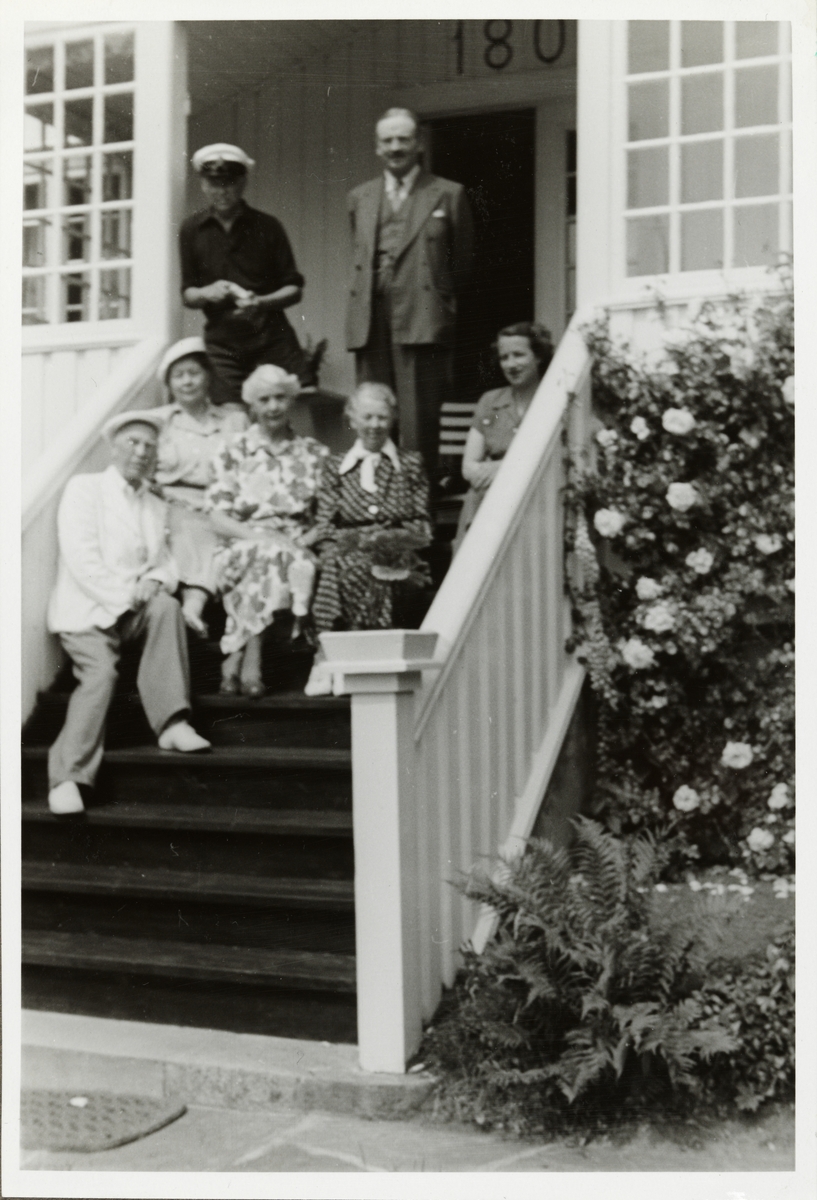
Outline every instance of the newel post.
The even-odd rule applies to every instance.
[[[351,695],[358,1035],[360,1066],[367,1071],[402,1073],[421,1040],[421,1022],[417,816],[415,800],[414,739],[414,694],[421,682],[421,671],[439,665],[432,660],[438,635],[404,630],[373,631],[323,634],[321,639],[335,677],[335,693]]]

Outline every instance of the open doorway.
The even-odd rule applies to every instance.
[[[488,349],[498,330],[509,323],[534,319],[536,112],[531,108],[513,111],[500,111],[431,119],[425,128],[432,172],[464,184],[474,213],[476,241],[475,268],[470,286],[460,298],[454,370],[456,402],[473,404],[482,392],[505,382]]]

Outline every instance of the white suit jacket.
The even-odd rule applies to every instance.
[[[134,607],[136,584],[143,578],[157,579],[172,593],[178,585],[177,571],[167,547],[167,507],[164,501],[148,491],[134,492],[115,466],[108,467],[103,473],[76,475],[67,484],[58,510],[59,561],[57,579],[48,607],[48,628],[53,632],[78,632],[95,627],[109,629],[123,613]]]

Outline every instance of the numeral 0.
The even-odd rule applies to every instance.
[[[547,55],[543,53],[541,46],[541,27],[543,23],[540,19],[534,22],[533,36],[534,50],[537,58],[544,63],[553,63],[560,57],[564,50],[566,38],[566,20],[558,20],[558,36],[557,47],[553,54]]]

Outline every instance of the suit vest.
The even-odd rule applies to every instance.
[[[381,293],[387,291],[393,278],[396,255],[403,238],[405,228],[413,200],[413,192],[406,198],[398,211],[394,212],[384,187],[379,211],[377,233],[375,248],[375,290]]]

